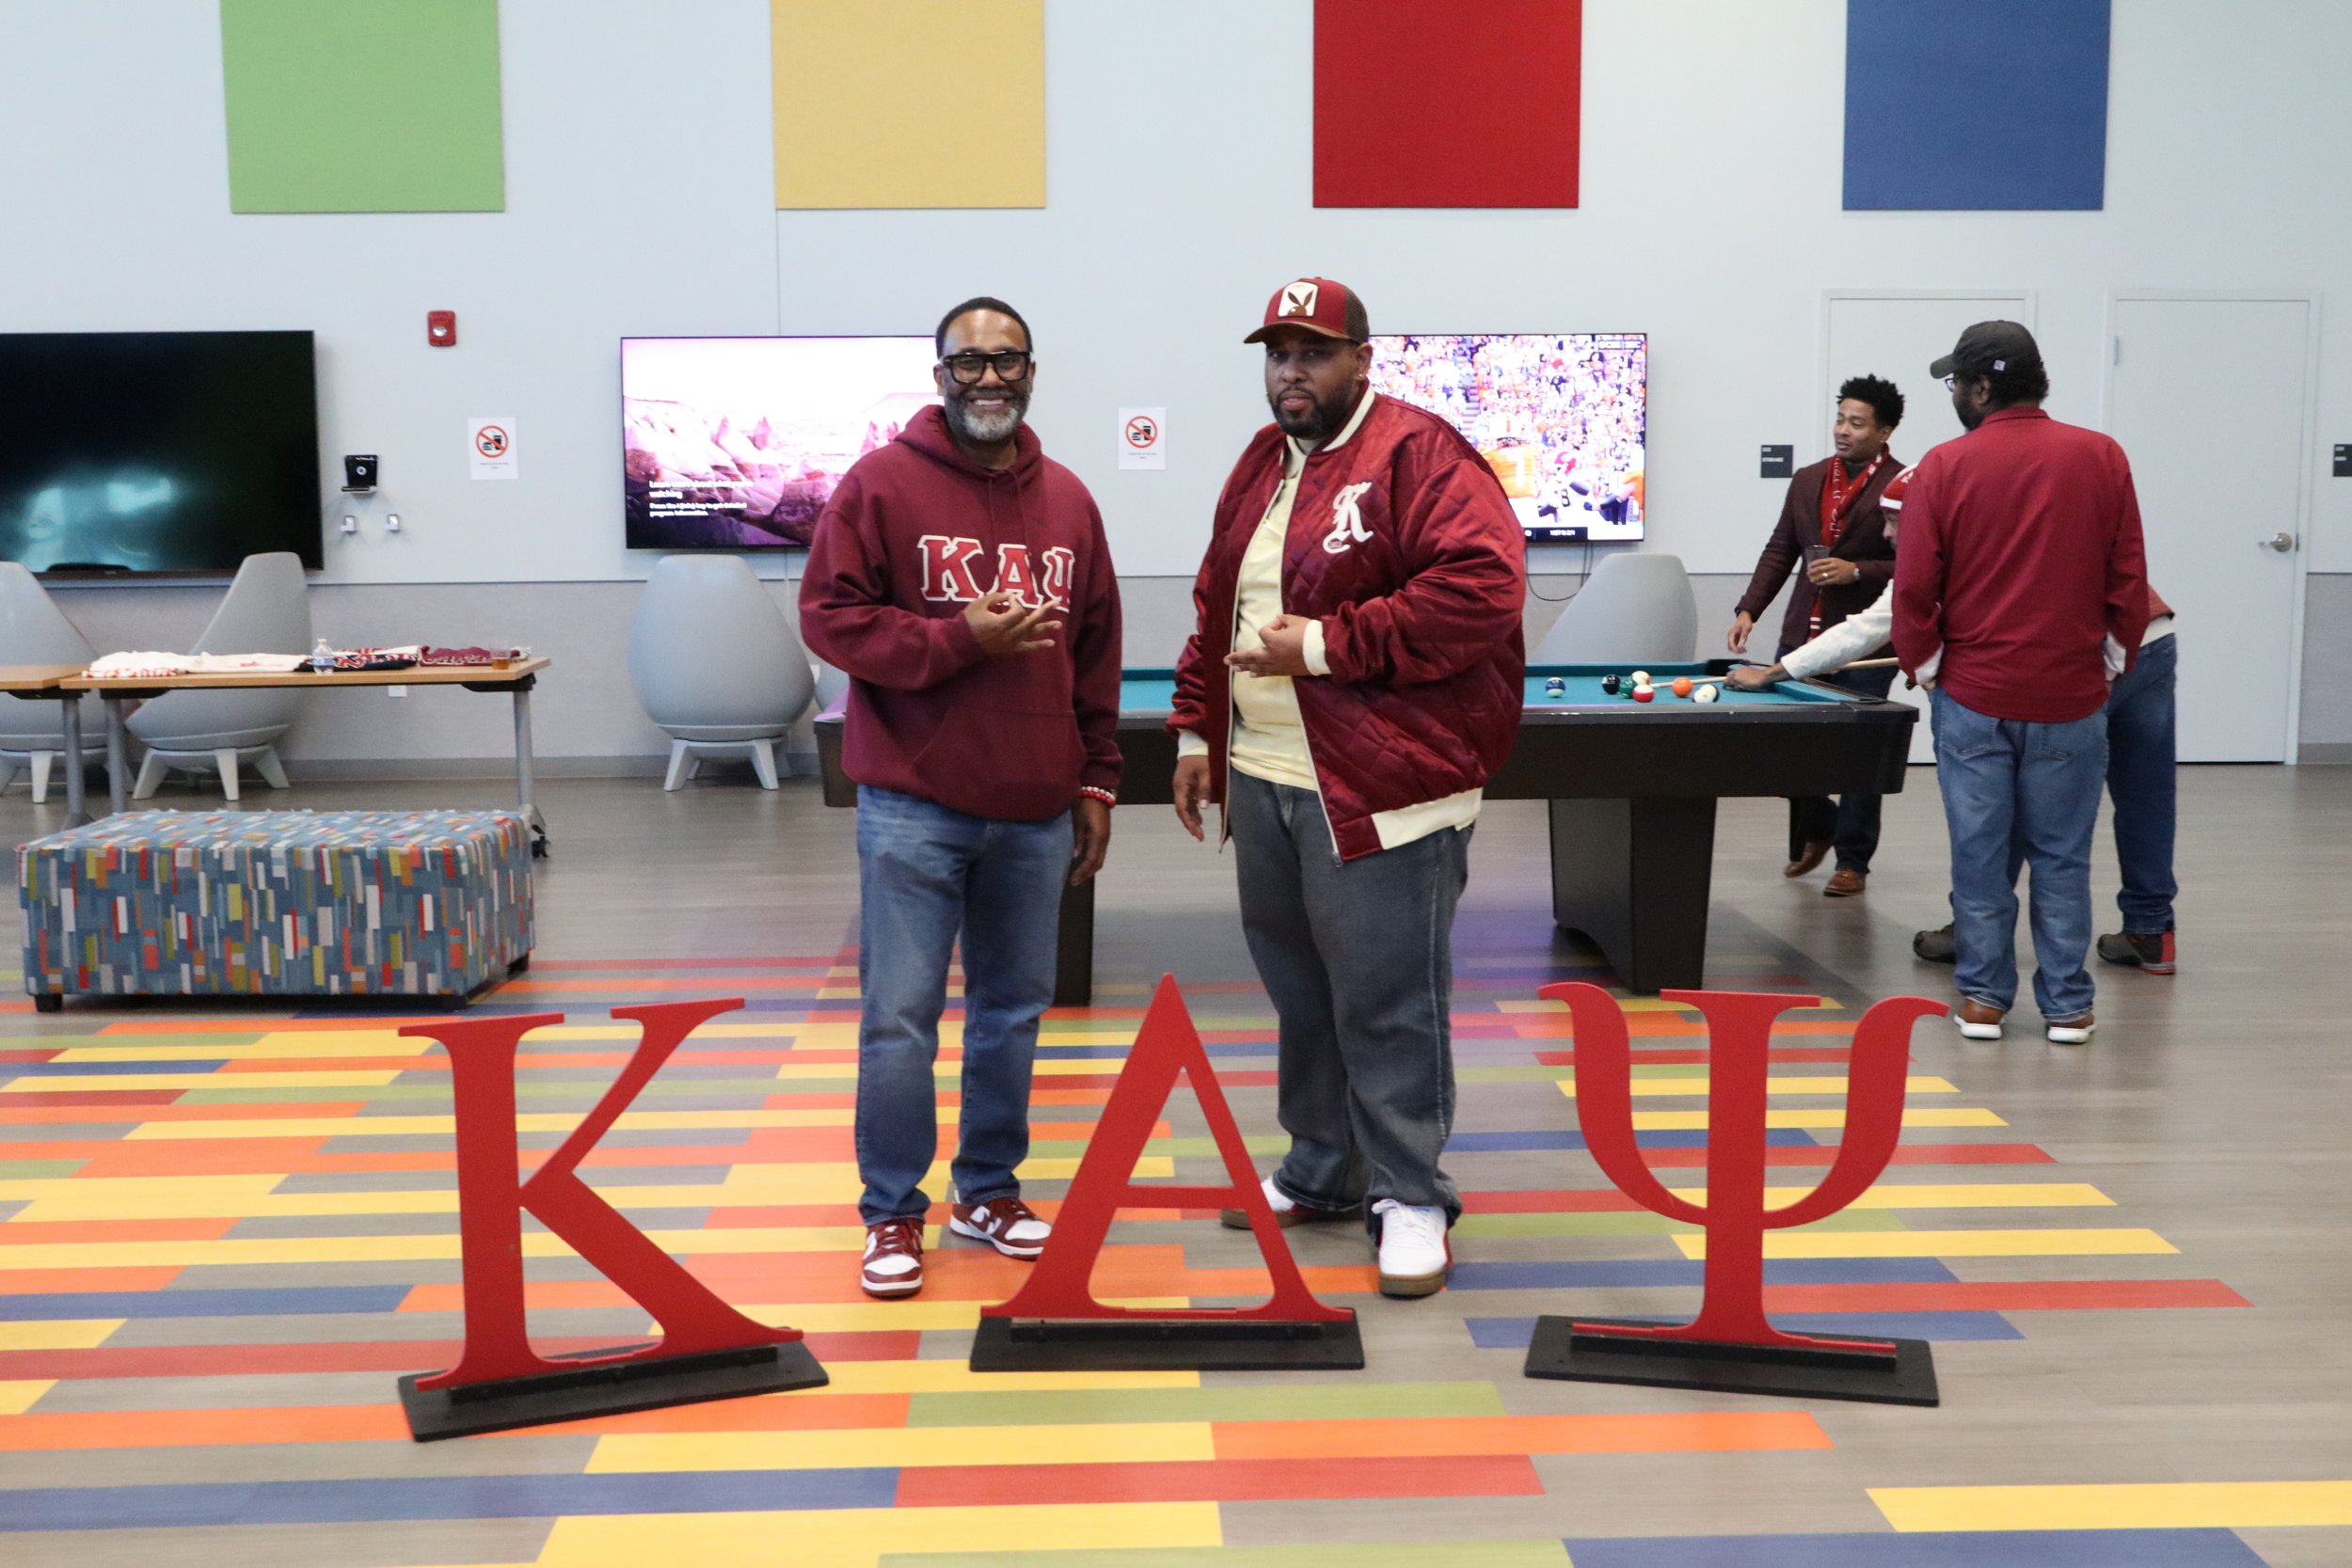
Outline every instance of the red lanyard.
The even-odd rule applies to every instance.
[[[1820,542],[1824,548],[1834,547],[1842,532],[1849,513],[1868,489],[1873,477],[1889,456],[1884,449],[1849,481],[1843,461],[1833,457],[1824,484],[1820,530]],[[1808,637],[1819,636],[1822,628],[1821,604],[1817,588],[1809,619]]]

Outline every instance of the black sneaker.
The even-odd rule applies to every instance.
[[[2122,966],[2138,968],[2151,974],[2169,975],[2176,973],[2175,935],[2171,930],[2156,933],[2136,933],[2127,931],[2097,938],[2096,950],[2101,960]]]
[[[1915,956],[1926,961],[1947,964],[1956,964],[1956,943],[1953,926],[1948,924],[1942,927],[1915,932],[1912,945]],[[2106,939],[2102,939],[2103,955]]]

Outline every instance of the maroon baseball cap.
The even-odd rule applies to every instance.
[[[1276,328],[1294,327],[1348,341],[1363,341],[1369,335],[1368,318],[1360,300],[1343,284],[1323,277],[1301,277],[1278,289],[1267,304],[1261,326],[1244,340],[1246,343],[1262,342]]]

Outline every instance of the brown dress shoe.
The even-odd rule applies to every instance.
[[[1330,1223],[1346,1220],[1362,1220],[1361,1203],[1339,1210],[1321,1209],[1297,1203],[1280,1191],[1269,1178],[1262,1181],[1262,1189],[1279,1227],[1284,1229],[1302,1225]],[[1220,1210],[1220,1223],[1225,1228],[1247,1231],[1250,1227],[1246,1212],[1237,1207]]]
[[[1832,846],[1828,841],[1808,841],[1800,855],[1784,866],[1783,876],[1792,879],[1806,875],[1819,866],[1827,856]]]
[[[2052,1043],[2068,1044],[2083,1044],[2089,1042],[2096,1027],[2094,1015],[2089,1010],[2071,1018],[2045,1020],[2045,1036]]]
[[[1838,868],[1824,885],[1823,895],[1830,897],[1849,897],[1864,894],[1867,874],[1846,868]]]

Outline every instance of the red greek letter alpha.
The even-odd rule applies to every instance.
[[[1039,599],[1028,546],[1017,543],[999,544],[994,593],[1008,594],[1025,606],[1035,608],[1046,601]]]
[[[1322,1304],[1309,1291],[1264,1196],[1240,1133],[1172,977],[1164,976],[1056,1219],[1053,1234],[1019,1292],[1003,1306],[987,1309],[987,1317],[1110,1320],[1120,1319],[1301,1322],[1348,1322],[1352,1312]],[[1238,1207],[1244,1211],[1274,1284],[1271,1298],[1260,1307],[1238,1309],[1133,1309],[1103,1306],[1091,1296],[1089,1279],[1112,1220],[1120,1207]],[[1188,1077],[1228,1171],[1229,1184],[1219,1186],[1136,1185],[1133,1172],[1180,1074]]]

